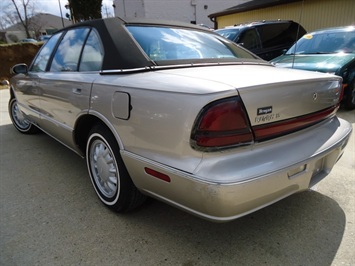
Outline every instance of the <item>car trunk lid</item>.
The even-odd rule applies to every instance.
[[[274,83],[241,87],[237,89],[248,113],[250,124],[254,133],[255,140],[260,141],[269,139],[297,131],[315,124],[329,117],[334,116],[338,108],[341,96],[341,78],[335,76],[325,75],[319,75],[316,73],[300,77],[306,73],[297,71],[288,71],[279,73],[288,80],[279,80]],[[268,74],[263,72],[262,76]],[[294,79],[293,75],[298,78]]]
[[[174,75],[181,75],[222,83],[237,91],[244,105],[256,141],[268,139],[293,132],[312,125],[334,115],[338,107],[341,93],[341,78],[333,75],[313,72],[279,68],[267,65],[246,65],[224,66],[224,71],[220,71],[222,67],[202,67],[186,69],[174,70]],[[215,75],[217,69],[219,74]]]
[[[329,74],[283,68],[277,68],[271,65],[252,65],[245,64],[241,65],[213,66],[175,69],[160,71],[160,73],[171,75],[169,80],[174,80],[173,76],[183,76],[197,80],[203,84],[202,81],[212,81],[215,85],[215,90],[210,89],[203,92],[206,93],[218,93],[218,87],[224,90],[236,90],[241,98],[248,113],[251,125],[257,125],[289,119],[317,112],[328,108],[338,104],[341,92],[340,88],[342,79],[337,76]],[[225,86],[217,86],[218,83]]]

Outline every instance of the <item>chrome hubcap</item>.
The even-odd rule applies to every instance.
[[[119,174],[117,166],[115,160],[114,156],[108,145],[104,142],[99,139],[93,142],[91,147],[90,156],[91,171],[93,176],[94,181],[100,191],[105,197],[110,198],[114,197],[119,188]]]
[[[15,101],[12,106],[12,116],[14,120],[14,121],[19,128],[24,130],[28,128],[30,124],[28,120],[24,118],[23,114],[22,113],[19,109],[17,104]]]

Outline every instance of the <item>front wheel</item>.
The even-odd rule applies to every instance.
[[[96,125],[91,131],[87,142],[86,153],[87,166],[93,186],[98,196],[103,203],[110,208],[118,212],[122,212],[131,210],[137,207],[143,203],[145,199],[144,195],[140,193],[133,183],[130,177],[119,153],[119,147],[112,133],[108,129],[100,125]]]
[[[32,134],[38,132],[38,128],[36,127],[25,118],[19,108],[18,105],[16,98],[11,98],[9,101],[8,108],[9,114],[13,124],[18,131],[24,134]]]

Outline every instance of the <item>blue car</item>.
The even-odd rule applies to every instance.
[[[49,38],[50,40],[51,35],[42,35],[39,37],[39,41],[41,41],[46,42]]]
[[[37,40],[36,40],[32,38],[26,38],[19,41],[22,43],[37,43]]]

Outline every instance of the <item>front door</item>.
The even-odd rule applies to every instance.
[[[56,50],[46,72],[40,74],[39,85],[42,91],[40,102],[40,114],[41,126],[46,132],[59,140],[64,144],[71,148],[76,149],[73,137],[73,133],[76,122],[79,117],[88,112],[90,105],[90,98],[92,85],[95,79],[98,78],[103,56],[103,50],[97,33],[89,27],[83,27],[69,30],[65,33]]]

